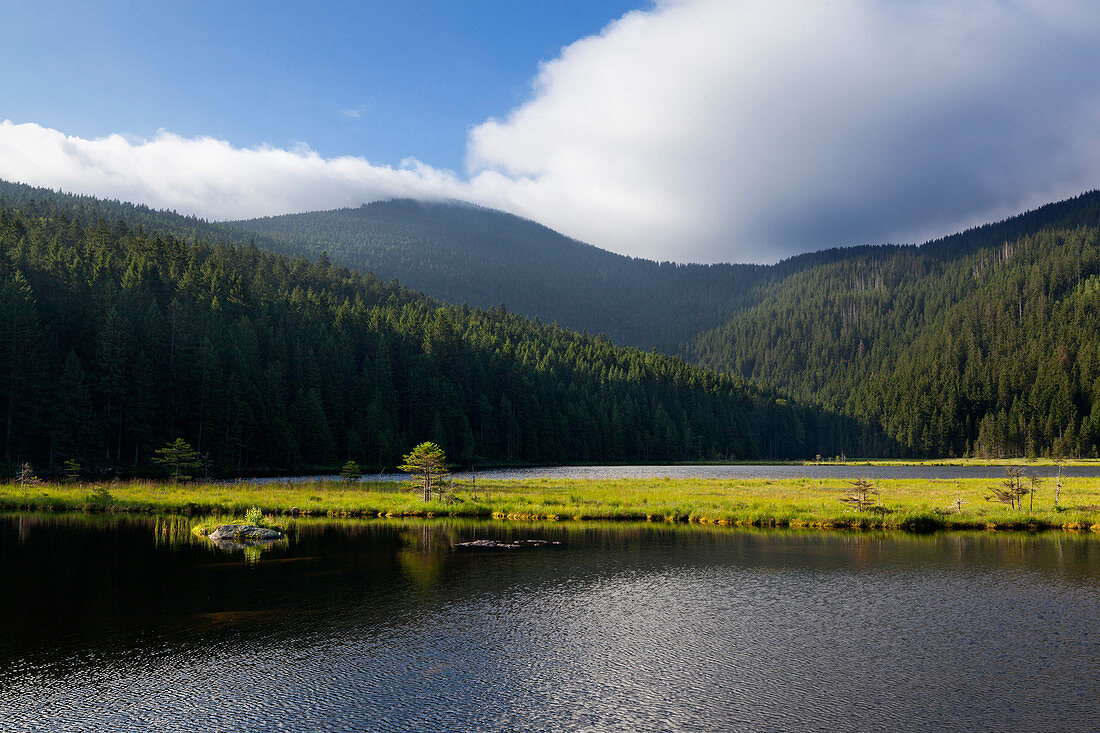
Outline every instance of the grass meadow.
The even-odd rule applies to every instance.
[[[179,483],[136,481],[89,484],[0,485],[0,510],[174,513],[205,515],[241,516],[254,505],[269,515],[349,517],[460,517],[520,520],[588,520],[699,523],[768,527],[895,529],[920,531],[939,529],[1059,529],[1100,532],[1100,478],[1064,478],[1055,507],[1055,479],[1045,479],[1017,510],[988,499],[998,482],[990,479],[933,480],[929,479],[895,479],[874,481],[880,509],[859,512],[841,501],[852,485],[839,479],[656,479],[581,480],[561,479],[509,480],[448,483],[446,493],[426,502],[404,484],[363,482]]]

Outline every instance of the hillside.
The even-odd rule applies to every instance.
[[[852,422],[803,407],[730,377],[702,370],[670,357],[615,346],[608,340],[529,321],[502,311],[445,305],[398,285],[331,264],[265,253],[256,247],[189,241],[152,229],[163,215],[150,212],[135,223],[71,217],[64,210],[79,203],[85,214],[99,204],[87,199],[7,200],[0,194],[0,398],[2,462],[57,466],[68,458],[90,471],[148,472],[153,451],[179,436],[210,456],[214,469],[222,474],[330,466],[349,458],[391,468],[405,450],[423,439],[436,440],[461,464],[493,462],[672,461],[717,458],[797,457],[888,448]],[[103,209],[125,217],[131,209],[108,201]]]
[[[918,247],[865,248],[800,271],[775,284],[757,304],[736,314],[727,324],[696,337],[691,355],[701,365],[731,372],[832,409],[875,420],[908,451],[919,454],[995,456],[1049,454],[1096,455],[1100,438],[1100,195],[1093,193]]]
[[[1093,192],[921,245],[887,245],[838,248],[801,255],[771,266],[661,264],[607,253],[513,216],[466,205],[392,201],[348,209],[224,224],[133,206],[0,183],[0,194],[38,216],[72,217],[88,226],[99,215],[138,223],[148,231],[165,232],[189,242],[253,243],[264,249],[297,254],[374,272],[383,280],[402,278],[451,303],[504,304],[508,311],[609,336],[615,343],[658,349],[779,393],[860,424],[869,421],[887,432],[898,455],[957,455],[1094,454],[1100,451],[1100,387],[1097,362],[1097,230],[1100,225],[1100,193]],[[848,455],[885,451],[882,440],[845,440]]]
[[[58,191],[0,180],[0,202],[26,216],[63,219],[87,226],[103,219],[110,224],[121,224],[124,228],[164,234],[189,243],[199,242],[238,245],[255,245],[267,251],[280,251],[289,249],[289,245],[281,240],[277,241],[259,234],[235,228],[220,222],[214,222],[165,210],[158,210],[144,205]]]
[[[188,242],[204,241],[239,245],[254,244],[264,250],[317,260],[324,252],[332,261],[362,272],[373,272],[382,280],[399,280],[405,285],[450,303],[486,307],[503,305],[511,312],[576,330],[606,335],[616,343],[671,353],[685,352],[689,335],[718,326],[752,298],[767,268],[750,265],[682,265],[625,257],[572,240],[538,224],[508,214],[464,204],[402,201],[377,202],[363,207],[235,222],[213,222],[139,205],[0,181],[0,198],[39,216],[64,216],[87,224],[101,217],[109,222],[124,221],[130,226],[171,235]]]
[[[574,329],[606,334],[617,343],[674,353],[686,346],[685,336],[717,326],[748,301],[766,268],[752,265],[684,265],[625,257],[573,240],[534,222],[497,211],[459,203],[431,203],[399,200],[367,204],[358,208],[280,216],[228,223],[284,243],[285,251],[315,257],[325,251],[335,262],[405,284],[446,301],[486,307],[502,303],[510,311]]]
[[[706,367],[729,372],[853,418],[875,420],[910,455],[1093,454],[1100,443],[1100,413],[1093,417],[1094,395],[1100,395],[1093,359],[1096,303],[1088,299],[1094,274],[1100,194],[1092,192],[918,246],[888,245],[839,248],[797,256],[771,267],[671,265],[621,257],[569,240],[535,224],[500,213],[458,205],[389,202],[350,209],[236,223],[262,235],[329,252],[336,260],[414,282],[440,297],[457,302],[501,302],[522,313],[606,333],[619,342],[679,354]]]

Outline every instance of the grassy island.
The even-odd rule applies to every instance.
[[[185,483],[127,482],[92,484],[0,485],[0,510],[180,513],[193,515],[242,513],[253,505],[273,515],[360,517],[460,517],[523,520],[620,520],[778,527],[928,530],[945,529],[1057,529],[1100,532],[1100,478],[1063,478],[1056,508],[1054,480],[1045,480],[1018,510],[987,499],[998,482],[990,479],[896,479],[875,481],[883,511],[857,511],[840,501],[852,486],[839,479],[699,479],[679,480],[660,479],[575,480],[553,479],[452,482],[446,495],[425,501],[401,484],[358,482]]]

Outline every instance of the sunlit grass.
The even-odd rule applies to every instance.
[[[797,527],[930,529],[937,528],[1058,528],[1100,531],[1100,478],[1064,478],[1058,509],[1054,508],[1054,479],[1044,480],[1032,502],[1026,497],[1021,511],[985,499],[996,479],[961,479],[957,482],[931,479],[887,479],[876,481],[886,513],[856,512],[839,501],[849,483],[838,479],[655,479],[545,479],[454,482],[449,495],[426,502],[397,483],[293,482],[218,484],[173,484],[154,482],[34,486],[0,485],[0,508],[57,511],[171,512],[239,518],[254,505],[266,514],[330,517],[467,517],[524,520],[630,520]]]

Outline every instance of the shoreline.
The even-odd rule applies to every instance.
[[[752,467],[813,467],[844,468],[876,467],[997,467],[1014,466],[1032,468],[1095,468],[1100,472],[1100,458],[1070,458],[1062,459],[1014,457],[1010,458],[853,458],[842,460],[705,460],[670,462],[603,462],[467,464],[458,463],[452,466],[452,473],[465,475],[509,471],[523,471],[568,468],[596,469],[601,468],[633,468]],[[305,480],[322,477],[338,478],[343,464],[331,466],[313,466],[301,469],[272,469],[244,475],[229,476],[213,475],[200,480],[209,483],[261,482],[286,479]],[[116,480],[127,482],[148,482],[158,480],[144,474],[134,475],[122,474],[114,478],[93,479],[87,483],[103,483]],[[392,466],[379,467],[374,465],[361,464],[362,475],[366,477],[376,475],[394,476],[400,473]],[[56,474],[45,474],[56,478]]]
[[[172,514],[185,516],[240,515],[255,505],[268,515],[292,517],[376,518],[459,518],[518,521],[598,521],[697,524],[770,528],[891,530],[917,532],[956,530],[1057,530],[1100,533],[1100,478],[1065,478],[1059,491],[1059,508],[1053,506],[1055,490],[1052,479],[1037,485],[1032,507],[1028,496],[1019,510],[985,500],[993,481],[986,479],[962,479],[954,483],[927,479],[886,479],[874,482],[885,510],[855,512],[840,501],[850,486],[836,479],[667,479],[575,480],[553,479],[478,481],[455,481],[448,485],[449,494],[426,502],[398,484],[353,484],[339,481],[217,484],[176,484],[138,481],[95,484],[0,485],[0,511]]]

